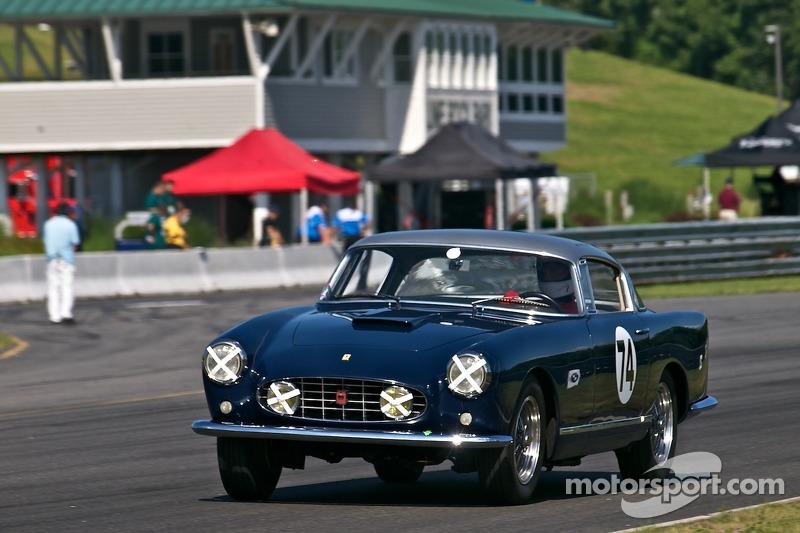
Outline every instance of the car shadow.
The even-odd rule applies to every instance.
[[[376,477],[353,479],[277,488],[266,503],[295,504],[398,506],[421,507],[473,507],[494,506],[487,499],[480,488],[477,474],[460,474],[443,470],[424,473],[415,484],[397,484],[385,483]],[[598,480],[610,481],[615,473],[572,470],[560,470],[542,473],[531,503],[553,500],[562,500],[582,498],[590,495],[568,490],[567,482],[571,479],[587,480],[591,482]],[[222,502],[235,502],[226,494],[201,501]]]

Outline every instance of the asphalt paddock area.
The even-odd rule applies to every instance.
[[[711,335],[709,392],[719,400],[719,407],[679,426],[678,453],[709,452],[721,457],[721,480],[782,479],[785,494],[764,495],[704,494],[682,508],[658,518],[634,519],[620,509],[625,494],[568,495],[567,479],[586,478],[607,486],[618,472],[612,453],[586,458],[580,466],[559,468],[543,474],[533,503],[516,507],[489,508],[479,496],[477,475],[452,473],[448,464],[428,468],[414,485],[387,485],[378,480],[371,465],[355,458],[332,466],[310,458],[304,470],[285,470],[270,502],[237,503],[225,495],[217,473],[214,439],[193,434],[190,422],[208,415],[201,389],[200,359],[207,342],[216,334],[253,315],[282,307],[313,303],[319,288],[294,290],[77,301],[75,326],[49,325],[43,303],[0,306],[0,330],[28,342],[28,347],[0,360],[0,531],[240,531],[267,528],[283,531],[472,531],[501,530],[612,531],[800,496],[800,449],[795,436],[800,417],[798,407],[800,294],[649,301],[653,310],[700,309],[709,315]]]

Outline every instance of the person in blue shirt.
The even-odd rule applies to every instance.
[[[67,203],[60,203],[55,210],[55,215],[45,222],[43,229],[43,238],[47,263],[47,309],[50,322],[56,324],[74,324],[73,312],[74,300],[75,251],[81,241],[77,224],[70,217],[72,208]]]
[[[326,243],[330,242],[330,230],[327,217],[328,211],[328,205],[323,204],[311,206],[307,211],[305,217],[305,221],[308,237],[308,241],[312,243]]]
[[[334,227],[343,242],[343,251],[345,251],[363,236],[365,230],[369,225],[368,217],[360,210],[352,206],[349,202],[345,207],[337,211],[334,220]]]

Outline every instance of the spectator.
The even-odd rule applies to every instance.
[[[307,211],[305,217],[305,222],[307,230],[309,242],[316,243],[330,243],[330,230],[327,217],[328,211],[328,204],[322,203],[323,204],[311,206]]]
[[[334,227],[343,242],[343,250],[345,251],[363,236],[365,231],[369,225],[368,217],[360,210],[352,206],[352,202],[348,204],[337,212],[334,219]]]
[[[165,220],[163,224],[163,228],[165,241],[168,248],[181,249],[189,248],[187,241],[188,234],[183,226],[189,221],[191,213],[190,209],[183,207]]]
[[[174,187],[174,181],[170,180],[163,181],[164,204],[166,205],[168,214],[171,215],[185,206],[182,201],[175,196],[173,191]]]
[[[167,208],[167,203],[168,199],[165,193],[165,183],[160,181],[155,183],[145,199],[145,209],[151,212],[157,212],[160,207]]]
[[[56,206],[55,215],[45,222],[43,229],[43,238],[47,262],[47,308],[50,322],[54,324],[64,324],[71,325],[75,324],[73,313],[74,299],[75,251],[80,242],[79,228],[71,218],[71,207],[64,202]]]
[[[735,191],[734,186],[733,177],[726,178],[724,189],[718,194],[718,202],[720,206],[719,216],[720,220],[733,221],[738,218],[738,211],[741,200],[739,194]]]
[[[274,205],[269,208],[267,216],[262,220],[262,236],[260,246],[269,246],[272,248],[279,248],[285,243],[281,232],[279,228],[279,221],[280,211],[278,207]]]
[[[145,233],[144,235],[145,247],[149,249],[164,249],[166,245],[164,234],[163,223],[166,218],[166,209],[162,207],[150,213],[151,214],[145,225]]]

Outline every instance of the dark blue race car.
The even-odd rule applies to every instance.
[[[607,253],[585,243],[547,235],[485,230],[427,230],[378,234],[363,239],[347,251],[314,306],[292,308],[255,317],[223,333],[209,344],[203,356],[203,378],[211,419],[193,423],[196,433],[217,437],[218,466],[225,490],[234,499],[263,500],[272,494],[283,468],[303,468],[307,455],[336,463],[346,457],[360,457],[373,464],[378,477],[387,482],[416,482],[425,466],[452,461],[455,472],[476,472],[489,500],[514,505],[530,499],[543,467],[578,464],[585,455],[614,450],[624,477],[660,475],[656,468],[675,455],[679,422],[717,404],[707,393],[708,325],[705,315],[696,311],[655,313],[644,306],[624,268]]]

